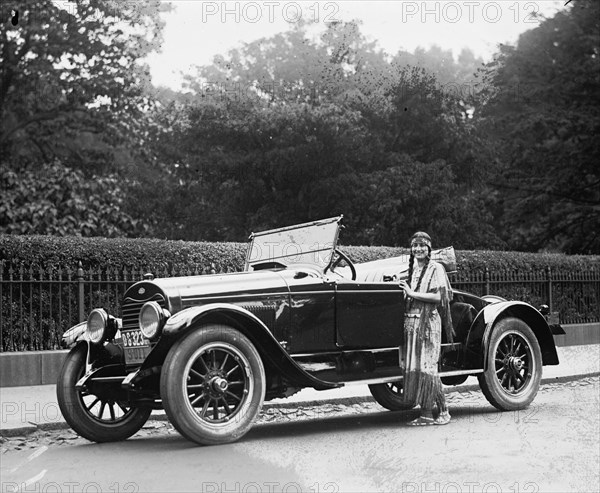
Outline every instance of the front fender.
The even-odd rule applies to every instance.
[[[221,323],[235,328],[249,338],[259,352],[262,358],[270,363],[276,370],[287,378],[292,383],[302,387],[313,387],[317,389],[328,389],[338,387],[342,384],[324,381],[313,376],[298,365],[282,347],[265,324],[251,312],[239,306],[225,303],[214,303],[201,306],[192,307],[182,310],[168,319],[163,329],[163,336],[170,338],[179,338],[188,332],[208,323]]]
[[[76,348],[85,347],[86,356],[84,373],[84,377],[82,377],[81,381],[82,385],[92,372],[95,365],[97,369],[107,365],[118,365],[124,367],[124,358],[122,348],[108,341],[102,346],[90,343],[86,338],[79,335],[79,339],[75,340],[72,344],[70,354],[77,350]],[[74,331],[71,336],[76,337],[77,331]],[[77,327],[76,325],[73,329]]]
[[[68,348],[74,346],[76,342],[84,341],[89,342],[89,337],[87,336],[86,327],[87,323],[88,322],[84,321],[72,327],[63,333],[62,338],[64,346]]]
[[[496,322],[503,318],[511,316],[521,319],[531,328],[539,343],[542,355],[542,365],[557,365],[559,362],[555,344],[551,330],[542,314],[532,306],[524,302],[518,301],[505,301],[491,304],[482,309],[485,323],[485,328],[482,340],[482,349],[484,368],[487,368],[487,351],[491,333]]]
[[[199,321],[205,319],[211,315],[223,314],[227,313],[240,315],[259,325],[268,332],[269,336],[275,341],[275,339],[262,321],[249,311],[236,305],[225,303],[212,303],[206,305],[190,307],[176,313],[167,320],[163,329],[163,335],[170,337],[178,337],[191,328],[197,326]]]
[[[65,347],[70,348],[78,342],[83,341],[90,343],[89,337],[86,330],[87,325],[87,321],[83,321],[64,332],[62,336],[63,344]],[[122,327],[122,318],[115,318],[118,328],[116,333],[113,339],[118,339],[121,337],[120,330]]]

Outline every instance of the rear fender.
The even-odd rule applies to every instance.
[[[262,358],[293,383],[302,387],[313,387],[321,390],[340,387],[341,384],[320,380],[307,372],[298,365],[281,346],[263,322],[250,312],[238,306],[224,303],[214,303],[185,309],[177,313],[168,319],[163,330],[163,336],[170,338],[178,338],[209,323],[218,323],[234,327],[246,336],[253,344],[259,352]]]
[[[542,314],[532,306],[526,303],[518,301],[506,301],[491,304],[485,307],[477,317],[476,321],[480,322],[477,330],[472,330],[469,334],[467,341],[468,346],[474,343],[479,343],[481,350],[481,359],[480,363],[482,368],[487,368],[487,359],[489,342],[493,328],[498,321],[507,317],[513,317],[521,319],[531,328],[539,343],[542,355],[542,365],[555,365],[559,364],[556,348],[551,330]]]

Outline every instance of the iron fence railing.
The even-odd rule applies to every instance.
[[[119,316],[124,293],[128,286],[141,279],[147,271],[110,269],[84,270],[80,262],[77,268],[50,268],[5,266],[0,264],[0,351],[12,351],[58,349],[63,331],[84,320],[91,309],[103,306],[108,312]],[[493,294],[509,299],[519,299],[538,307],[543,304],[549,305],[551,311],[559,313],[560,320],[563,324],[600,322],[600,272],[593,270],[578,272],[554,272],[550,270],[521,272],[486,270],[479,272],[461,272],[451,275],[450,279],[453,287],[480,295]],[[171,277],[175,275],[199,275],[216,272],[212,267],[186,269],[175,271],[164,266],[148,269],[157,277]]]
[[[487,267],[484,271],[462,272],[451,275],[450,279],[453,287],[474,293],[481,296],[493,294],[507,299],[525,301],[538,308],[543,304],[549,305],[550,312],[557,312],[561,323],[566,324],[591,323],[600,321],[600,271],[593,269],[582,271],[553,271],[549,268],[535,271],[490,271]]]

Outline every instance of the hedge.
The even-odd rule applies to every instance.
[[[231,272],[243,270],[247,243],[225,243],[193,242],[151,239],[120,239],[68,237],[0,235],[0,258],[3,262],[5,273],[10,266],[33,265],[48,269],[63,267],[76,267],[80,260],[84,269],[133,269],[150,270],[154,268],[173,273],[194,269],[201,271]],[[584,272],[591,269],[600,270],[600,255],[569,255],[550,253],[507,252],[497,251],[470,251],[456,250],[458,272],[484,271],[486,267],[491,271],[535,271],[549,268],[557,272]],[[356,262],[363,262],[406,254],[407,248],[385,247],[345,246],[339,246]]]
[[[110,268],[120,270],[126,269],[143,270],[158,269],[162,271],[173,272],[194,268],[203,271],[213,269],[219,272],[231,272],[243,268],[246,245],[241,243],[216,243],[176,241],[151,239],[99,238],[0,235],[0,260],[4,261],[5,272],[8,266],[33,265],[48,269],[63,267],[77,267],[79,261],[85,270]]]
[[[600,270],[600,256],[582,255],[569,255],[553,253],[537,253],[506,251],[478,251],[456,250],[456,255],[458,272],[465,271],[469,272],[478,271],[484,271],[486,267],[491,271],[502,271],[521,270],[519,271],[550,269],[554,271],[586,271],[590,269]],[[341,248],[356,262],[364,262],[408,253],[408,248],[380,247],[346,246]]]
[[[4,281],[0,286],[0,352],[60,348],[60,337],[67,328],[77,323],[82,304],[78,300],[78,282],[76,278],[78,263],[82,263],[85,294],[83,301],[84,316],[94,307],[102,306],[114,314],[119,314],[125,288],[148,271],[159,277],[166,276],[231,272],[243,270],[247,244],[170,241],[162,240],[0,235],[0,273]],[[481,295],[489,288],[489,292],[510,299],[519,299],[537,306],[548,301],[548,283],[545,276],[548,268],[552,270],[553,285],[553,308],[565,323],[597,322],[600,318],[600,256],[570,256],[558,254],[487,251],[456,251],[458,272],[450,277],[453,286]],[[356,263],[402,255],[409,252],[406,248],[350,246],[341,246]],[[54,281],[68,278],[68,283]]]

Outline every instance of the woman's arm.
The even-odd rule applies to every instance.
[[[431,303],[439,303],[441,300],[441,295],[439,291],[427,293],[423,293],[417,292],[410,288],[407,282],[404,280],[399,283],[400,287],[404,290],[407,295],[408,296],[416,300]]]

